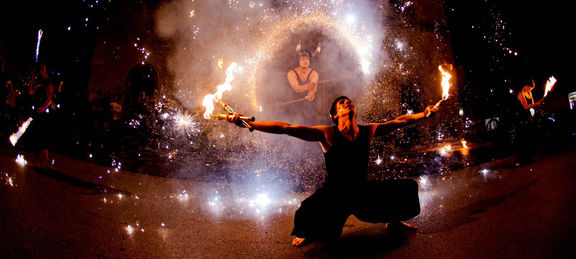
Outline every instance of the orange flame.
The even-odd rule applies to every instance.
[[[449,91],[451,84],[450,85],[450,80],[452,77],[452,75],[441,66],[443,65],[439,65],[438,68],[440,71],[442,75],[441,88],[442,86],[442,99],[445,100],[449,97]],[[449,65],[449,69],[453,66]]]
[[[544,97],[552,90],[554,86],[557,81],[555,77],[553,76],[551,76],[547,81],[546,83]]]
[[[226,78],[225,82],[217,86],[217,91],[213,94],[208,94],[203,98],[202,106],[206,107],[205,113],[203,115],[205,119],[210,119],[212,114],[214,110],[214,101],[217,101],[221,99],[224,91],[231,91],[232,89],[231,83],[234,79],[234,73],[237,69],[237,65],[234,61],[226,70]]]

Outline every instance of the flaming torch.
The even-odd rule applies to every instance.
[[[444,70],[443,66],[439,64],[438,68],[441,73],[442,77],[441,85],[442,89],[442,99],[435,104],[435,107],[439,107],[444,100],[448,99],[449,95],[449,90],[451,85],[449,80],[453,77],[452,76],[448,71]],[[447,69],[452,71],[452,65],[448,65]]]
[[[19,128],[17,132],[13,133],[9,138],[10,141],[13,146],[15,146],[19,139],[26,131],[32,120],[33,120],[32,117],[29,117]]]
[[[227,119],[233,117],[236,113],[232,107],[225,103],[221,100],[223,92],[232,90],[231,83],[234,78],[234,73],[237,69],[237,65],[234,61],[226,70],[226,78],[225,82],[217,87],[217,92],[213,94],[209,94],[204,97],[202,104],[206,108],[205,112],[203,116],[206,119],[216,118],[221,119]],[[240,116],[239,118],[244,126],[251,131],[255,130],[253,128],[247,121],[254,121],[254,117]],[[214,109],[214,102],[218,102],[228,114],[213,115]]]
[[[554,87],[556,82],[557,82],[556,78],[553,76],[551,76],[547,81],[545,86],[545,90],[544,97],[546,97],[549,92],[552,91],[553,87]]]

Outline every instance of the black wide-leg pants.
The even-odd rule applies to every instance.
[[[360,183],[344,185],[333,185],[327,184],[315,192],[301,203],[300,208],[296,211],[292,235],[318,241],[325,241],[337,239],[341,234],[343,226],[350,215],[354,215],[360,220],[373,223],[381,223],[408,220],[420,214],[420,206],[418,194],[418,184],[412,179],[393,179],[380,181],[368,181]]]

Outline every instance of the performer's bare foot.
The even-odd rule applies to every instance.
[[[417,226],[406,223],[399,221],[395,221],[397,222],[390,222],[386,224],[386,229],[390,231],[415,231],[419,228]]]
[[[306,238],[303,238],[295,237],[292,242],[292,245],[298,247],[303,246],[305,244],[306,240]]]

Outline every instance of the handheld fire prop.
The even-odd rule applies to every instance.
[[[545,98],[548,94],[548,93],[552,91],[554,86],[557,81],[555,77],[553,76],[551,76],[547,81],[545,87],[544,96]]]
[[[223,102],[221,99],[224,91],[232,91],[231,83],[234,79],[234,73],[237,69],[237,65],[234,61],[226,70],[226,78],[225,82],[217,87],[217,92],[213,94],[209,94],[204,97],[202,104],[206,109],[204,115],[203,115],[205,119],[217,118],[221,120],[226,119],[231,119],[237,114],[231,106]],[[253,128],[247,121],[253,121],[256,119],[254,117],[244,116],[240,116],[239,119],[243,125],[251,131],[255,130]],[[223,108],[228,114],[213,114],[214,110],[214,102],[218,102]]]
[[[13,133],[9,138],[10,142],[14,147],[20,138],[26,131],[32,120],[33,120],[32,117],[29,117],[19,128],[17,132]]]
[[[451,84],[450,85],[450,80],[453,76],[447,71],[452,70],[452,65],[447,65],[446,67],[446,71],[445,68],[441,65],[439,65],[438,68],[441,73],[442,77],[441,85],[442,89],[442,99],[435,104],[436,108],[440,106],[444,100],[447,100],[449,96],[449,91]]]

